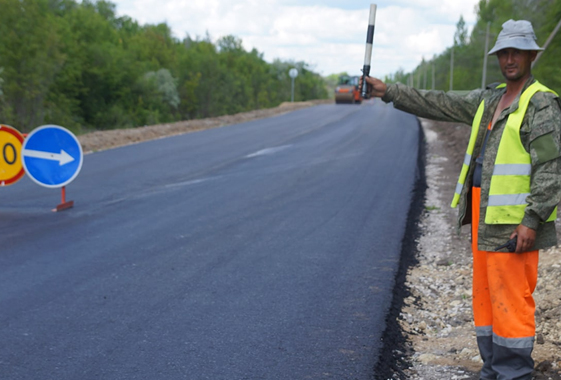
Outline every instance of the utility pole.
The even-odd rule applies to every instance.
[[[489,47],[488,48],[489,43],[490,23],[489,21],[487,24],[485,46],[483,63],[482,78],[482,83],[480,88],[485,89],[486,85],[486,81],[487,63]]]
[[[449,90],[452,91],[453,89],[453,79],[454,61],[454,45],[453,45],[451,50],[451,54],[450,71],[450,86]]]
[[[423,67],[422,65],[423,73],[423,89],[427,89],[427,69],[426,65],[423,59]]]
[[[435,64],[433,61],[432,66],[432,85],[431,89],[434,90],[435,88]]]
[[[537,56],[535,60],[532,62],[531,67],[533,68],[535,64],[536,64],[543,53],[547,48],[549,45],[551,41],[561,27],[561,18],[560,20],[546,41],[543,47],[544,50],[540,51]]]

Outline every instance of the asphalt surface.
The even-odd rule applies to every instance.
[[[380,356],[386,315],[390,306],[416,174],[420,131],[417,120],[381,102],[358,105],[322,105],[263,120],[162,139],[86,155],[80,175],[67,187],[67,200],[75,200],[75,208],[57,213],[51,211],[60,201],[60,190],[41,187],[27,179],[0,189],[0,379],[371,379]]]

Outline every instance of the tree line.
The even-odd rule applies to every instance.
[[[491,83],[504,81],[502,74],[495,56],[489,56],[485,62],[485,56],[494,44],[504,22],[510,19],[531,21],[540,46],[544,44],[561,19],[561,2],[556,0],[480,0],[476,7],[477,21],[472,31],[469,35],[463,17],[458,21],[456,30],[450,47],[443,52],[427,60],[423,59],[413,71],[408,74],[401,69],[384,79],[391,83],[399,82],[409,84],[421,89],[456,90],[470,90],[482,87]],[[561,31],[551,42],[534,66],[532,72],[539,81],[561,94],[561,73],[558,69],[557,59],[561,56]],[[484,77],[484,64],[486,68]]]
[[[64,126],[76,132],[130,127],[231,114],[250,110],[273,107],[291,99],[291,78],[287,75],[290,68],[297,68],[299,73],[294,90],[294,101],[328,98],[324,82],[320,75],[313,72],[308,63],[276,60],[269,64],[257,50],[245,51],[239,38],[229,35],[212,42],[210,36],[175,38],[167,23],[142,25],[128,16],[116,17],[116,5],[108,1],[44,0],[0,0],[0,124],[8,124],[26,132],[40,125],[50,123]]]

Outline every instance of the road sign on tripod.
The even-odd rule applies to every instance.
[[[71,132],[64,128],[56,125],[47,125],[36,128],[28,135],[24,142],[21,153],[22,161],[25,171],[33,181],[42,186],[50,188],[58,188],[66,185],[76,178],[81,169],[83,158],[83,154],[81,146],[78,140]]]

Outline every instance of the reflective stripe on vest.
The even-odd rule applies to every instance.
[[[490,186],[488,205],[485,220],[485,224],[519,224],[524,216],[524,211],[527,206],[526,198],[530,193],[531,157],[525,149],[520,139],[520,128],[531,98],[538,91],[555,93],[536,81],[521,94],[518,109],[509,115],[500,141]],[[475,144],[484,109],[484,102],[482,101],[477,112],[472,125],[472,132],[466,156],[471,158],[473,152],[472,139]],[[469,162],[466,168],[462,167],[462,170],[451,207],[456,207],[469,169]],[[547,221],[554,221],[558,212],[556,207]]]
[[[472,123],[472,128],[470,137],[467,149],[459,178],[456,187],[454,196],[451,205],[454,209],[458,204],[460,199],[460,195],[462,191],[469,169],[471,163],[472,155],[477,137],[478,132],[480,123],[483,115],[484,109],[484,99],[480,104],[477,111]]]

